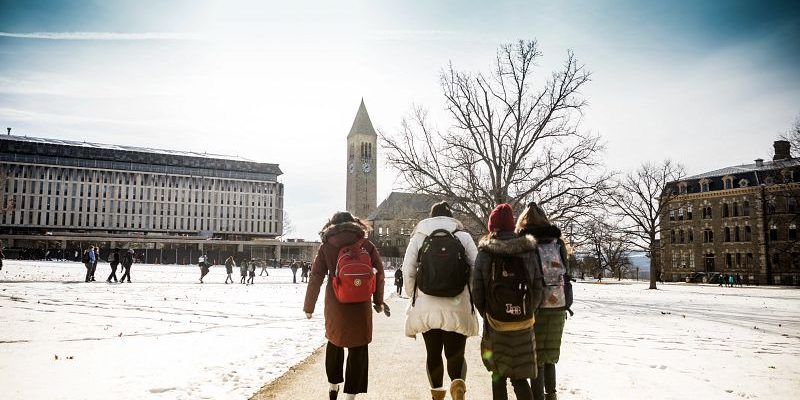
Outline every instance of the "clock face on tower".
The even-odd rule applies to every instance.
[[[362,169],[364,173],[369,173],[370,171],[370,166],[369,162],[365,161],[364,161],[362,165]]]
[[[352,174],[355,170],[355,165],[353,161],[350,161],[348,167],[348,172]]]

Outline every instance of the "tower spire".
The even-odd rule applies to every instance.
[[[348,137],[352,136],[356,134],[361,134],[377,136],[367,111],[363,98],[362,99],[356,115],[354,120],[350,131]]]

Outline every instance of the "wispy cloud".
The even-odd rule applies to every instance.
[[[24,33],[0,32],[0,37],[20,38],[27,39],[60,40],[121,40],[126,41],[149,40],[199,40],[200,36],[194,33],[147,32],[131,33],[109,32],[30,32]]]

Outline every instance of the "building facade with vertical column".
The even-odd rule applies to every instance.
[[[148,262],[188,263],[201,252],[216,248],[218,253],[252,253],[255,245],[259,257],[273,256],[282,245],[276,238],[282,235],[283,201],[283,184],[277,180],[282,172],[277,164],[261,163],[239,157],[189,152],[16,136],[0,136],[0,197],[3,207],[0,217],[0,239],[9,250],[59,252],[70,256],[90,243],[98,244],[103,249],[126,247],[137,249],[137,256]]]
[[[776,154],[771,162],[758,159],[752,164],[733,166],[688,177],[668,184],[662,200],[669,203],[660,219],[661,245],[660,261],[665,280],[680,281],[695,272],[731,274],[742,275],[745,283],[766,284],[800,285],[800,241],[797,236],[800,223],[800,158],[791,156],[789,142],[777,140],[774,144]]]

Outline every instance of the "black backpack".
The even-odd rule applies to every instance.
[[[88,263],[90,260],[88,255],[88,251],[85,251],[82,256],[81,262],[82,261],[84,263]]]
[[[438,297],[454,297],[462,293],[465,286],[469,287],[470,267],[467,261],[466,252],[459,239],[454,234],[458,231],[451,232],[444,229],[437,229],[426,237],[418,253],[418,262],[413,303],[415,302],[417,288],[426,294]]]
[[[535,311],[532,302],[532,290],[530,276],[522,258],[511,256],[501,256],[493,255],[486,301],[486,313],[494,320],[500,322],[520,322],[532,319]]]

